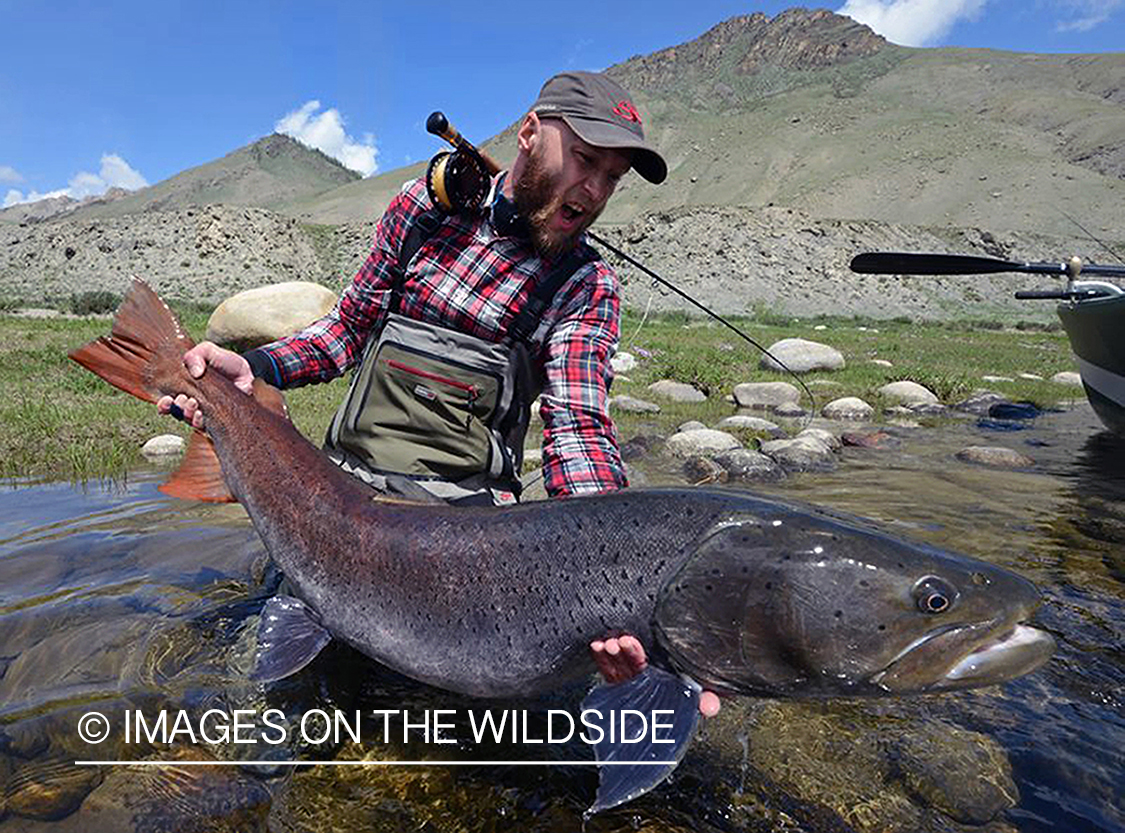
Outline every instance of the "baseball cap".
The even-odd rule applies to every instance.
[[[632,150],[632,167],[649,182],[659,185],[667,176],[667,165],[662,156],[645,141],[641,117],[625,89],[602,73],[575,71],[555,75],[544,84],[532,109],[539,117],[559,117],[584,141],[596,147]]]

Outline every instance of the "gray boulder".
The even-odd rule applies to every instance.
[[[611,398],[610,403],[611,409],[615,409],[627,413],[659,413],[661,410],[660,406],[656,404],[625,395],[620,395],[615,397]]]
[[[800,391],[793,385],[783,382],[766,382],[764,383],[745,383],[735,386],[733,393],[737,404],[741,407],[753,409],[775,410],[783,404],[797,405],[800,399]]]
[[[1035,465],[1035,461],[1027,456],[1008,448],[985,446],[971,446],[959,451],[956,455],[957,459],[967,462],[999,468],[1015,469],[1030,468]]]
[[[763,356],[760,362],[760,368],[768,370],[784,372],[785,368],[796,373],[803,373],[815,370],[840,370],[846,366],[843,355],[835,348],[816,342],[798,338],[787,338],[774,343],[767,350],[777,361],[769,356]]]
[[[866,402],[856,397],[843,397],[828,403],[822,410],[822,414],[826,419],[841,420],[868,420],[874,415],[874,408]]]
[[[908,405],[919,403],[926,403],[933,404],[939,402],[939,398],[927,388],[915,382],[907,380],[903,380],[887,384],[878,389],[878,394],[891,401]]]
[[[741,448],[742,444],[737,438],[724,432],[704,428],[679,432],[669,437],[666,442],[666,448],[673,456],[684,458],[699,456],[710,456],[736,448]]]
[[[648,386],[649,392],[676,402],[698,403],[706,400],[706,395],[694,387],[688,384],[665,379],[654,383]]]

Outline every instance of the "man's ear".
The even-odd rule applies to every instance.
[[[540,138],[541,124],[537,114],[533,112],[529,112],[525,117],[517,133],[517,146],[520,151],[530,153],[538,142]]]

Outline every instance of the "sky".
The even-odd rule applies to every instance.
[[[735,2],[731,0],[567,0],[563,3],[487,0],[439,3],[223,0],[72,2],[68,0],[0,0],[0,206],[61,194],[82,199],[115,186],[134,190],[220,157],[272,132],[286,132],[367,176],[426,159],[443,146],[423,128],[429,112],[442,109],[467,139],[482,142],[524,114],[548,76],[570,69],[603,69],[622,61],[694,39],[722,20],[759,11],[772,16],[794,4]],[[963,46],[1046,53],[1125,52],[1125,0],[837,0],[819,5],[857,19],[895,43],[913,46]]]

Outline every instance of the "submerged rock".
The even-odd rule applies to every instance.
[[[1036,464],[1032,458],[1010,449],[1002,447],[980,446],[970,446],[956,453],[956,458],[965,462],[994,467],[1015,469],[1032,467]]]

